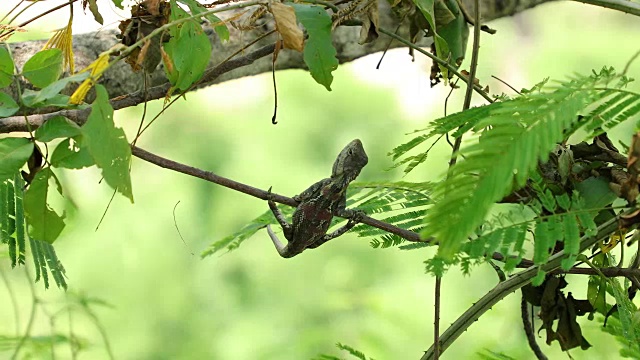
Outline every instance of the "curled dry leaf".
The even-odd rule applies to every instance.
[[[628,180],[622,183],[620,191],[622,196],[631,204],[635,204],[637,198],[640,193],[638,186],[639,186],[640,166],[640,134],[636,132],[633,136],[631,145],[629,151],[627,162]]]
[[[276,29],[281,35],[284,41],[284,48],[290,48],[302,52],[304,47],[304,35],[302,31],[298,26],[294,9],[290,6],[279,3],[272,3],[270,9],[274,17],[276,24]]]
[[[149,13],[150,14],[154,16],[162,16],[162,13],[160,7],[161,0],[146,0],[142,2],[146,7],[146,8]]]
[[[373,1],[369,2],[365,9],[363,14],[361,15],[362,23],[359,40],[359,44],[363,44],[372,42],[378,38],[378,22],[379,18],[378,1]]]
[[[175,67],[172,60],[171,59],[162,47],[160,47],[160,51],[164,64],[167,69],[167,70],[169,73],[173,73],[175,71]]]

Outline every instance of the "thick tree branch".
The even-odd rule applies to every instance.
[[[262,47],[244,56],[224,62],[207,71],[202,78],[200,87],[213,82],[222,75],[233,70],[250,65],[256,60],[272,53],[275,45],[271,44]],[[50,118],[60,115],[66,117],[80,125],[84,124],[89,114],[89,109],[82,110],[62,110],[46,114],[39,114],[29,115],[26,117],[32,129],[40,126]],[[111,100],[111,106],[116,110],[137,105],[145,101],[144,91],[141,90],[136,92],[118,97]],[[0,120],[0,133],[19,132],[23,132],[28,130],[24,116],[14,116]],[[152,100],[162,98],[166,95],[170,87],[169,82],[164,84],[152,87],[147,92],[146,100]]]
[[[387,45],[386,39],[379,39],[370,44],[362,45],[357,44],[360,27],[339,26],[334,32],[334,44],[337,50],[339,61],[343,63],[384,50]],[[97,55],[111,48],[117,43],[116,30],[111,30],[74,36],[74,51],[77,68],[84,68],[96,59]],[[209,66],[215,66],[253,39],[272,29],[267,25],[249,31],[242,32],[230,27],[231,33],[229,42],[223,44],[212,29],[206,29],[212,44],[212,54]],[[120,62],[107,71],[101,80],[112,97],[116,97],[134,93],[142,88],[142,73],[134,74],[126,63]],[[483,21],[488,21],[517,13],[550,0],[482,0],[481,5]],[[33,54],[41,49],[46,41],[45,40],[16,43],[11,45],[16,65],[21,69],[23,65]],[[247,67],[239,68],[212,83],[218,83],[233,79],[264,73],[271,70],[271,63],[269,59],[263,59]],[[280,53],[276,67],[279,69],[306,68],[301,54],[288,50]],[[399,25],[398,20],[390,9],[387,1],[380,0],[380,27],[394,29]],[[150,75],[150,87],[162,85],[167,81],[161,66]],[[265,39],[257,44],[258,47],[273,44],[274,39]],[[400,35],[406,35],[406,26],[400,28]],[[472,1],[465,1],[467,8],[473,8]],[[391,48],[403,46],[395,41]],[[229,14],[223,13],[221,17],[226,18]],[[15,88],[11,91],[15,96]],[[430,43],[422,42],[426,46]]]

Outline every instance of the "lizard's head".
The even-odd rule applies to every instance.
[[[332,177],[344,177],[347,182],[354,180],[359,174],[362,169],[368,162],[368,158],[365,152],[362,144],[359,139],[355,139],[348,144],[339,154],[333,166]]]

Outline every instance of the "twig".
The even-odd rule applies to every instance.
[[[519,95],[521,95],[521,92],[516,89],[505,81],[501,79],[496,76],[492,75],[491,77],[492,77],[499,81],[508,87],[512,90]]]
[[[640,50],[638,50],[629,60],[626,65],[622,73],[622,75],[626,75],[631,65],[636,59],[639,55],[640,57]]]
[[[181,233],[177,224],[176,216],[175,212],[177,207],[180,202],[179,200],[175,205],[173,209],[173,215],[174,225],[178,233],[186,248],[190,250],[191,255],[195,255],[188,246]]]
[[[479,0],[474,0],[475,12],[475,19],[474,34],[471,60],[469,76],[466,80],[468,85],[466,90],[464,102],[463,106],[463,110],[469,109],[477,71],[479,52],[480,28],[478,25],[480,22],[480,17]]]

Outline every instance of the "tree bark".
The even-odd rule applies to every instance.
[[[237,56],[235,64],[223,65],[223,61],[255,39],[271,30],[271,23],[249,31],[240,31],[229,25],[230,40],[223,44],[211,28],[204,29],[212,42],[212,54],[208,68],[217,70],[195,88],[200,88],[234,79],[255,75],[271,71],[272,67],[272,58],[269,49],[275,42],[275,35],[268,36],[252,45]],[[125,97],[119,103],[112,101],[112,105],[117,109],[138,104],[144,101],[142,92],[144,81],[143,73],[134,73],[128,65],[121,60],[102,75],[100,83],[106,87],[111,98]],[[339,62],[344,63],[390,48],[397,48],[403,45],[381,34],[379,38],[371,43],[363,45],[358,44],[360,26],[340,26],[334,31],[333,38]],[[83,69],[96,59],[99,54],[108,50],[118,43],[117,30],[110,30],[73,36],[73,47],[77,69]],[[45,109],[40,111],[41,115],[29,113],[0,120],[0,133],[26,130],[24,115],[28,115],[31,125],[37,127],[53,115],[61,114],[80,124],[85,121],[89,112],[73,110],[53,111]],[[515,14],[551,0],[481,0],[480,10],[483,22]],[[11,43],[12,54],[19,70],[34,53],[41,50],[46,40]],[[161,63],[153,73],[149,74],[149,88],[153,94],[148,94],[147,99],[162,98],[169,88]],[[307,69],[301,55],[293,50],[282,50],[279,55],[276,64],[276,69]],[[387,1],[379,0],[380,12],[380,27],[392,31],[398,27],[399,21],[390,9]],[[474,10],[471,1],[463,0],[466,10],[472,14]],[[398,33],[406,37],[408,27],[404,25],[399,28]],[[431,38],[420,41],[421,46],[430,46]],[[8,89],[16,99],[16,86]],[[29,84],[22,80],[21,89],[28,88]],[[91,102],[93,98],[91,92],[85,101]],[[75,89],[69,88],[63,92],[69,94]],[[226,18],[229,13],[222,13],[220,18]]]

